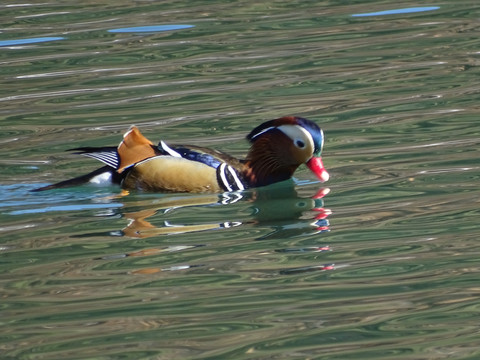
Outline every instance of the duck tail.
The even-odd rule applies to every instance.
[[[88,184],[86,183],[100,184],[104,182],[109,182],[112,184],[119,184],[121,180],[121,176],[117,173],[115,169],[109,166],[105,166],[87,174],[83,175],[70,179],[56,183],[31,190],[33,192],[38,192],[48,190],[63,188],[81,185]]]

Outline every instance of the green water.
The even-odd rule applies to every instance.
[[[419,6],[388,1],[324,2],[99,2],[80,4],[63,2],[0,5],[2,19],[0,57],[0,359],[476,359],[480,357],[479,214],[479,75],[478,6],[468,1],[445,2],[428,11],[359,17],[351,15]],[[262,121],[293,114],[315,120],[325,131],[324,161],[332,179],[320,185],[306,168],[299,168],[293,181],[239,194],[210,195],[121,193],[117,188],[84,187],[39,193],[28,190],[92,170],[99,164],[63,151],[78,146],[116,145],[131,124],[136,124],[150,139],[214,147],[241,157],[248,150],[244,136]],[[185,23],[194,27],[151,33],[112,33],[115,28]],[[331,191],[322,199],[313,199],[325,185]]]

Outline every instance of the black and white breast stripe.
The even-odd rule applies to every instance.
[[[238,191],[245,190],[245,186],[242,182],[239,175],[235,170],[235,169],[225,163],[221,163],[217,168],[217,180],[220,185],[224,190],[229,191]]]

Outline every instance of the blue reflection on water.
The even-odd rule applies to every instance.
[[[38,38],[17,39],[13,40],[6,40],[0,41],[0,47],[9,46],[13,46],[29,44],[45,42],[62,40],[66,38],[62,37],[40,37]]]
[[[429,7],[415,7],[398,9],[388,10],[376,12],[368,13],[352,14],[352,17],[358,17],[377,16],[388,15],[397,14],[412,13],[430,11],[437,10],[441,7],[437,6],[431,6]]]
[[[12,211],[7,214],[14,215],[20,215],[42,213],[54,212],[71,211],[76,211],[94,209],[103,209],[118,208],[124,206],[119,203],[107,203],[105,204],[80,204],[64,205],[50,206],[38,208],[19,210]]]
[[[122,28],[112,29],[108,30],[108,32],[115,33],[137,33],[158,32],[176,30],[185,29],[194,27],[194,25],[155,25],[151,26],[146,26],[134,27]]]
[[[22,184],[0,185],[0,215],[20,215],[68,211],[78,211],[96,209],[110,209],[123,207],[123,204],[115,201],[112,197],[112,190],[117,189],[112,187],[100,188],[96,188],[90,187],[88,191],[81,187],[69,189],[62,189],[50,192],[33,193],[30,191],[43,184],[36,183],[34,184]],[[0,225],[2,220],[0,217]]]

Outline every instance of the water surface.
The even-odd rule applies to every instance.
[[[378,1],[350,4],[327,2],[142,2],[119,2],[112,4],[99,2],[80,5],[65,2],[3,5],[0,39],[0,124],[0,247],[1,297],[0,350],[3,359],[474,359],[480,357],[479,294],[479,128],[478,121],[479,83],[478,8],[470,2],[428,4],[429,10],[411,11],[420,5]],[[122,194],[118,188],[83,187],[31,194],[31,189],[95,169],[96,162],[64,151],[73,147],[116,145],[131,124],[136,124],[150,139],[214,147],[241,157],[248,150],[244,136],[259,122],[291,114],[315,120],[325,131],[324,162],[332,177],[327,184],[319,184],[304,166],[292,181],[261,189],[225,194]],[[144,31],[111,32],[132,28]]]

